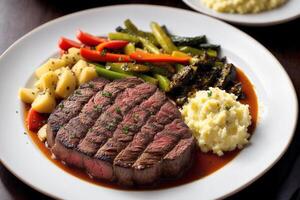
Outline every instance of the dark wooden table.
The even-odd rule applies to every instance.
[[[62,1],[56,0],[0,0],[0,55],[6,49],[15,41],[26,33],[38,26],[50,20],[76,11],[94,7],[117,4],[132,3],[140,3],[157,4],[176,7],[190,10],[185,4],[180,1],[167,0],[162,2],[147,0],[115,1],[95,0],[66,0]],[[300,87],[300,28],[300,18],[291,22],[285,24],[269,27],[249,27],[237,26],[260,42],[272,52],[282,64],[292,80],[299,97]],[[229,199],[275,199],[288,175],[293,165],[300,152],[300,123],[298,123],[294,138],[292,144],[281,160],[268,172],[258,180],[247,188],[231,197]],[[17,199],[50,199],[50,198],[36,191],[23,183],[14,176],[0,163],[0,200]],[[269,75],[272,76],[272,71]]]

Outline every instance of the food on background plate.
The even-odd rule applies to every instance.
[[[257,13],[269,10],[274,9],[281,6],[288,1],[286,0],[201,0],[203,4],[212,9],[218,12],[229,13],[236,13],[240,14],[253,13]]]
[[[218,88],[209,88],[209,90],[198,91],[194,96],[189,98],[187,103],[183,106],[181,112],[186,123],[191,129],[202,151],[206,152],[211,151],[221,157],[225,151],[231,151],[237,148],[242,149],[248,142],[250,135],[247,130],[251,123],[251,118],[248,105],[244,105],[237,101],[237,97],[233,94],[230,94]]]
[[[129,20],[124,20],[125,28],[118,26],[115,32],[109,33],[107,37],[99,37],[80,30],[76,35],[79,42],[62,37],[59,41],[61,52],[59,58],[51,58],[35,71],[36,81],[33,88],[20,88],[18,97],[26,104],[29,111],[26,118],[27,127],[49,149],[55,158],[68,166],[80,168],[91,177],[127,186],[156,186],[163,182],[175,180],[189,173],[190,167],[195,168],[194,163],[201,163],[201,154],[213,156],[212,152],[220,155],[212,158],[217,162],[220,156],[237,148],[241,149],[249,140],[248,126],[255,123],[252,119],[247,105],[243,105],[238,101],[249,102],[254,98],[256,103],[255,95],[248,97],[247,94],[255,94],[251,85],[248,92],[243,90],[243,82],[250,86],[248,79],[243,80],[235,66],[226,62],[226,58],[219,58],[220,45],[209,44],[205,35],[185,37],[172,34],[167,28],[154,22],[150,23],[151,33],[140,30]]]

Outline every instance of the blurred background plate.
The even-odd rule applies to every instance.
[[[183,0],[184,3],[195,10],[204,14],[233,23],[238,24],[250,26],[262,26],[273,25],[282,23],[287,22],[296,18],[300,16],[300,0],[289,0],[282,6],[272,10],[259,13],[255,14],[238,14],[220,13],[208,8],[199,0]]]

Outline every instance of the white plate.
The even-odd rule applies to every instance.
[[[194,12],[172,8],[156,6],[136,5],[123,5],[98,8],[80,12],[66,16],[45,24],[24,36],[10,47],[0,58],[0,87],[2,95],[0,102],[1,113],[0,156],[2,163],[14,174],[23,181],[34,188],[53,197],[67,199],[92,199],[101,197],[103,199],[120,199],[124,200],[131,199],[167,199],[208,199],[224,197],[242,189],[262,175],[275,164],[287,148],[292,138],[297,118],[297,101],[294,89],[289,78],[278,61],[272,56],[268,50],[246,34],[229,25],[217,20]],[[60,36],[74,38],[75,32],[79,28],[92,33],[100,35],[113,31],[116,26],[121,25],[126,18],[131,18],[141,29],[149,29],[149,21],[156,21],[162,24],[166,24],[171,31],[179,35],[184,35],[188,36],[206,34],[211,42],[222,45],[223,53],[229,57],[230,61],[241,67],[244,72],[249,76],[256,89],[259,101],[263,107],[258,125],[250,145],[241,152],[234,160],[218,171],[206,177],[194,182],[173,188],[154,191],[136,191],[132,192],[115,190],[97,186],[79,179],[65,172],[56,166],[43,155],[24,132],[22,113],[15,113],[23,109],[17,97],[18,88],[30,84],[34,70],[44,61],[58,50],[57,43]]]
[[[272,10],[255,14],[236,14],[220,13],[208,8],[199,0],[183,0],[184,3],[195,10],[205,14],[233,23],[245,25],[250,26],[262,26],[273,25],[283,23],[294,19],[300,16],[300,4],[299,0],[288,0],[288,2],[280,7]]]

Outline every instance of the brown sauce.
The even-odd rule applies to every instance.
[[[31,131],[27,130],[31,139],[36,146],[40,149],[43,154],[57,166],[61,169],[70,174],[80,179],[97,185],[106,187],[114,189],[129,190],[143,189],[148,190],[169,188],[192,182],[204,177],[216,171],[224,166],[234,158],[241,150],[237,150],[230,152],[225,153],[222,157],[220,157],[211,153],[203,153],[197,148],[195,155],[194,162],[191,167],[181,178],[174,180],[164,180],[156,185],[155,187],[147,188],[125,188],[122,186],[107,181],[91,179],[83,170],[78,169],[69,167],[63,164],[59,161],[51,158],[51,153],[49,149],[39,140],[36,133]],[[257,120],[258,114],[258,104],[256,94],[254,90],[253,86],[247,77],[242,71],[238,69],[237,72],[237,79],[242,83],[243,87],[243,91],[247,97],[241,101],[241,103],[248,104],[252,118],[252,124],[249,128],[249,132],[252,133],[254,132]],[[25,106],[25,120],[29,109],[29,106]]]

